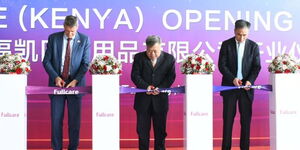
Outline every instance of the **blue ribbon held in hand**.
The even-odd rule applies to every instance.
[[[31,94],[46,94],[63,95],[72,94],[72,95],[93,93],[92,92],[92,87],[90,86],[83,87],[65,88],[52,87],[34,86],[27,86],[26,89],[26,94],[30,95]],[[254,85],[250,86],[213,86],[213,92],[217,92],[230,90],[248,88],[256,89],[257,90],[272,91],[272,85]],[[126,87],[120,86],[120,94],[130,94],[137,93],[150,92],[146,89],[142,89],[130,87]],[[178,86],[180,87],[166,88],[158,88],[159,92],[164,93],[170,93],[168,94],[175,93],[185,93],[185,86]]]

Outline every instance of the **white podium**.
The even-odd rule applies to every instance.
[[[185,91],[186,97],[184,103],[184,128],[185,146],[185,150],[213,150],[213,79],[212,75],[186,75],[186,81],[185,85],[186,87]]]
[[[120,128],[119,111],[120,113],[119,106],[119,75],[92,75],[92,115],[92,123],[93,121],[92,128],[92,145],[94,150],[116,150],[120,149]]]
[[[300,150],[299,134],[300,136],[300,95],[299,97],[300,74],[270,74],[270,81],[273,87],[273,90],[270,94],[270,100],[269,104],[270,114],[269,119],[270,117],[270,150]]]
[[[27,150],[27,106],[26,95],[27,77],[26,75],[16,75],[0,74],[0,149],[22,150]]]

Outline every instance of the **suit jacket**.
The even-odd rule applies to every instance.
[[[219,60],[218,63],[219,69],[223,76],[222,79],[222,85],[227,86],[234,86],[233,81],[235,77],[236,79],[237,73],[237,49],[236,44],[235,37],[233,37],[223,42],[221,48],[219,56]],[[244,53],[242,61],[242,66],[243,84],[247,81],[249,81],[253,85],[259,73],[261,68],[260,61],[259,47],[258,46],[254,41],[247,39],[245,42],[245,46]],[[247,91],[247,93],[250,99],[253,100],[253,96],[254,92],[252,88],[251,90]],[[225,91],[221,92],[221,95],[230,94],[236,90],[228,90],[230,91]]]
[[[88,70],[89,65],[90,49],[90,42],[89,38],[85,35],[78,32],[77,31],[72,48],[71,57],[70,72],[69,76],[71,81],[75,79],[78,81],[77,86],[84,86],[85,84],[85,74]],[[46,50],[43,62],[44,67],[49,76],[49,81],[48,85],[51,86],[55,86],[55,78],[57,77],[61,77],[61,68],[62,60],[62,54],[63,40],[64,32],[58,32],[50,35],[48,38],[47,50]]]
[[[134,58],[133,66],[132,67],[131,78],[137,88],[147,89],[148,85],[152,85],[159,88],[170,88],[174,81],[176,76],[175,69],[175,60],[173,56],[167,53],[163,52],[161,54],[157,61],[156,66],[153,68],[151,61],[147,56],[145,51],[140,53],[136,54]],[[139,112],[143,112],[147,110],[152,102],[154,111],[157,112],[168,111],[168,95],[165,93],[161,93],[155,96],[153,95],[148,95],[145,93],[136,93],[135,96],[134,109]]]

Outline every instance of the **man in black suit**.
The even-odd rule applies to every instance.
[[[247,39],[249,31],[250,25],[249,21],[241,20],[237,20],[235,23],[235,30],[234,28],[235,37],[229,39],[223,42],[221,48],[219,56],[219,69],[223,76],[222,79],[222,85],[227,86],[239,86],[244,85],[248,86],[253,85],[261,69],[260,60],[259,47],[254,41]],[[240,115],[241,132],[240,139],[240,150],[249,150],[250,125],[251,121],[252,111],[252,104],[254,96],[254,89],[247,88],[243,89],[240,89],[220,92],[223,97],[223,133],[222,150],[231,150],[232,130],[233,124],[236,112],[236,106],[238,102],[238,104]]]
[[[153,35],[147,37],[146,42],[147,49],[145,52],[141,52],[135,55],[131,74],[131,78],[137,88],[152,90],[155,91],[144,93],[136,93],[135,97],[134,108],[137,114],[137,131],[139,138],[139,150],[149,150],[149,143],[151,123],[151,118],[153,122],[154,133],[155,139],[155,150],[165,150],[165,137],[167,136],[166,129],[166,123],[168,108],[168,93],[159,93],[158,88],[169,88],[174,81],[176,76],[175,71],[175,60],[173,56],[165,52],[161,51],[161,39],[157,36]]]

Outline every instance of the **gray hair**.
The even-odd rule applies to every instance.
[[[251,25],[250,22],[246,21],[247,20],[239,19],[241,20],[237,20],[235,23],[235,29],[238,29],[247,27],[249,29]]]
[[[159,36],[155,35],[151,35],[147,37],[146,41],[146,45],[147,47],[151,47],[157,43],[161,44],[161,40]]]
[[[78,26],[78,18],[75,16],[69,15],[68,17],[67,15],[64,21],[64,26],[75,27],[73,26]]]

